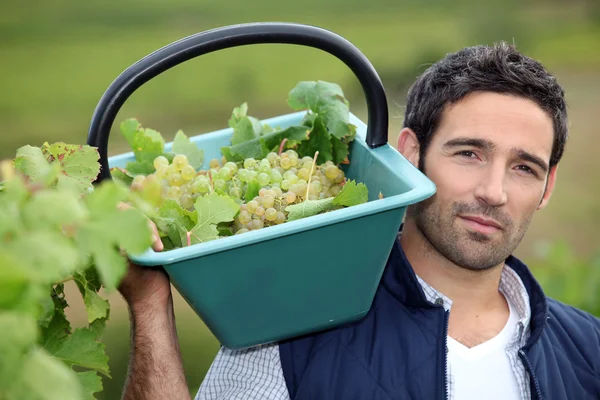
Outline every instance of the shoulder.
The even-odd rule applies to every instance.
[[[548,303],[549,310],[547,323],[549,328],[547,332],[553,345],[564,349],[573,356],[574,353],[579,353],[586,359],[592,357],[600,370],[600,319],[582,310],[556,300],[549,298]]]
[[[288,400],[289,398],[281,366],[278,344],[271,344],[242,350],[233,350],[222,347],[215,358],[200,387],[195,400],[243,399],[248,400],[256,399],[283,400]]]
[[[588,335],[593,332],[598,336],[600,336],[600,319],[585,311],[551,298],[548,298],[549,314],[550,320],[554,319],[566,329],[569,330],[583,330]]]

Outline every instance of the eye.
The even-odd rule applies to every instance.
[[[516,167],[518,168],[517,169],[522,171],[528,174],[534,175],[535,176],[537,175],[534,170],[529,167],[525,165],[520,165]]]
[[[463,157],[470,158],[476,158],[476,154],[472,151],[466,150],[464,150],[457,153],[456,154]]]

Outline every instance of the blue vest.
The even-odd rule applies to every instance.
[[[414,273],[397,240],[392,250],[370,311],[363,319],[331,330],[285,341],[279,344],[281,363],[287,387],[292,400],[389,400],[396,399],[434,400],[447,398],[446,366],[446,342],[449,313],[441,306],[427,301]],[[530,328],[531,334],[526,346],[519,350],[519,356],[529,375],[532,399],[573,400],[600,399],[600,320],[588,314],[547,298],[527,267],[511,255],[506,263],[517,272],[529,293],[532,316]]]

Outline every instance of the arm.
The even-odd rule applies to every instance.
[[[147,400],[172,398],[181,399],[190,399],[189,391],[185,377],[176,330],[172,299],[170,295],[166,303],[150,304],[135,304],[130,307],[131,331],[130,360],[123,395],[123,400]]]
[[[162,268],[145,268],[129,263],[129,268],[119,287],[119,291],[128,304],[131,324],[131,339],[128,371],[122,397],[125,400],[191,399],[185,378],[176,329],[170,281]],[[153,247],[155,251],[163,251],[163,245],[154,224],[150,223],[153,233]]]

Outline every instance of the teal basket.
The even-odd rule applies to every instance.
[[[189,59],[224,48],[257,43],[287,43],[315,47],[329,52],[345,62],[359,78],[366,96],[369,118],[368,126],[351,113],[350,122],[357,126],[357,136],[350,148],[350,164],[343,167],[348,178],[365,184],[370,192],[367,203],[208,242],[163,252],[154,252],[151,248],[141,255],[129,256],[134,263],[149,267],[163,266],[175,287],[224,347],[240,349],[287,339],[329,329],[361,318],[369,311],[382,274],[408,205],[424,200],[435,193],[435,185],[387,142],[388,112],[385,93],[376,72],[366,58],[351,44],[339,36],[317,27],[286,23],[254,23],[226,27],[200,33],[166,46],[134,64],[117,78],[101,99],[93,118],[87,143],[99,148],[103,170],[97,181],[110,178],[109,167],[124,166],[136,157],[130,153],[107,157],[108,135],[118,111],[128,97],[141,85],[164,71]],[[192,141],[205,151],[205,160],[221,157],[220,147],[229,145],[233,130],[229,128],[192,137]],[[305,111],[262,120],[272,126],[286,127],[301,122]]]

